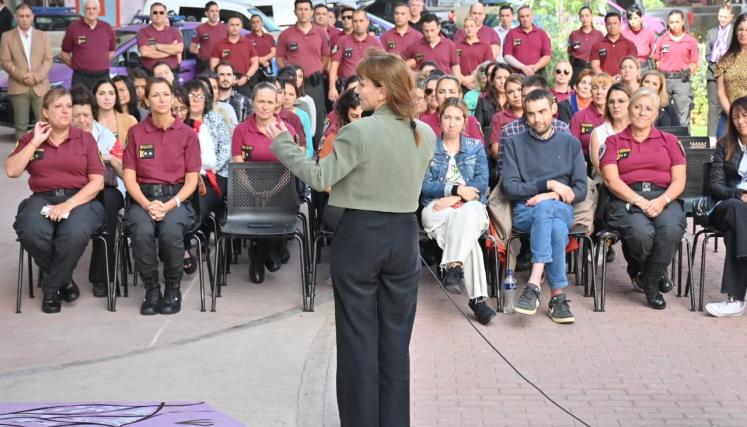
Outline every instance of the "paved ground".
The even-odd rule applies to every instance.
[[[84,401],[201,400],[250,426],[336,426],[334,395],[334,323],[330,288],[326,283],[326,266],[321,267],[316,312],[301,313],[296,258],[261,285],[248,283],[246,254],[235,268],[215,313],[200,313],[198,287],[195,276],[185,278],[185,304],[180,315],[144,318],[137,313],[143,288],[132,289],[130,298],[120,298],[117,313],[106,312],[104,300],[93,298],[85,285],[83,296],[59,315],[43,315],[39,309],[40,299],[24,299],[24,314],[14,314],[17,247],[11,225],[17,204],[28,192],[24,179],[0,178],[4,203],[0,204],[0,251],[0,281],[0,402]],[[747,425],[747,365],[747,324],[745,318],[713,319],[689,310],[689,299],[667,295],[668,309],[660,312],[644,307],[642,294],[633,292],[626,280],[621,259],[610,265],[607,312],[594,314],[592,300],[582,296],[581,288],[569,289],[576,325],[554,325],[542,311],[533,317],[500,315],[487,327],[477,325],[475,330],[424,271],[412,344],[412,421],[415,426],[521,426],[582,425],[546,400],[508,367],[476,331],[480,332],[525,375],[553,399],[588,424],[596,426]],[[709,252],[706,301],[717,300],[724,247],[717,253]],[[0,129],[0,158],[5,158],[12,147],[6,129]],[[88,254],[76,270],[76,282],[86,285]],[[455,298],[459,307],[466,310],[466,298]]]

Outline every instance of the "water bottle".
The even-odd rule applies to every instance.
[[[508,269],[504,280],[503,289],[503,314],[513,314],[515,306],[516,281],[514,277],[512,269]]]

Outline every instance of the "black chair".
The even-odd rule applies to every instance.
[[[588,229],[584,226],[578,225],[574,225],[568,233],[569,239],[574,239],[579,243],[580,247],[575,252],[581,252],[581,271],[579,275],[578,264],[579,260],[576,253],[572,258],[570,273],[574,274],[575,278],[575,285],[580,286],[583,279],[584,291],[584,297],[592,296],[592,292],[596,292],[595,279],[595,263],[589,260],[594,258],[595,251],[593,242],[588,234]],[[513,230],[507,246],[506,266],[510,265],[511,252],[510,248],[513,241],[519,239],[529,237],[529,233],[521,232],[517,230]],[[502,310],[503,298],[503,289],[501,289],[498,300],[498,310]],[[596,296],[595,298],[595,311],[596,309]]]
[[[680,137],[689,137],[690,135],[689,130],[687,126],[657,126],[656,128],[661,131]]]
[[[200,210],[200,198],[199,193],[196,189],[188,200],[195,212],[195,220],[190,229],[185,231],[184,237],[185,249],[194,240],[197,244],[197,258],[200,287],[200,312],[206,312],[203,264],[203,247],[204,249],[211,288],[214,287],[214,276],[210,259],[209,243],[206,235],[201,231]],[[115,279],[110,290],[111,311],[116,311],[116,299],[120,292],[120,279],[124,289],[124,296],[128,297],[127,273],[128,275],[127,265],[130,260],[128,239],[130,238],[129,231],[126,226],[126,218],[121,216],[118,226],[118,234],[115,246]],[[133,268],[133,287],[137,287],[137,269]],[[125,203],[125,213],[132,202],[128,196]]]
[[[695,150],[710,149],[710,144],[709,137],[705,136],[679,136],[678,134],[678,139],[681,144],[685,150]]]
[[[233,238],[281,239],[286,240],[292,238],[300,244],[301,284],[304,311],[313,311],[315,289],[309,275],[308,249],[307,238],[298,228],[300,202],[296,185],[296,179],[287,168],[280,163],[274,162],[229,163],[228,196],[225,222],[221,228],[220,234],[216,242],[217,249],[216,264],[216,282],[213,288],[211,311],[215,311],[216,303],[220,284],[225,282],[225,259],[227,252],[227,243]]]

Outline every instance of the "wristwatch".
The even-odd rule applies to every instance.
[[[175,202],[177,208],[181,207],[182,203],[178,195],[177,194],[174,198]]]

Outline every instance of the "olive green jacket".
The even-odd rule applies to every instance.
[[[321,191],[328,187],[333,187],[328,204],[351,209],[398,213],[415,212],[418,207],[418,201],[426,171],[434,153],[436,137],[431,128],[424,123],[416,120],[417,130],[422,141],[417,146],[409,120],[399,118],[385,105],[376,110],[372,116],[360,119],[345,126],[338,131],[334,144],[334,152],[317,162],[306,157],[304,152],[291,138],[288,132],[281,133],[273,142],[270,148],[280,161],[294,174],[316,190]]]

